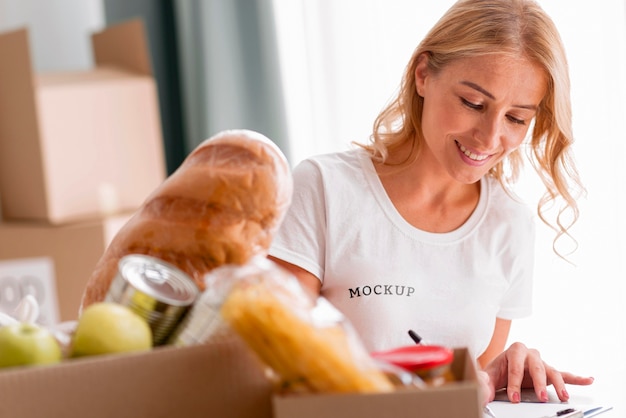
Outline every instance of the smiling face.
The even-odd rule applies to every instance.
[[[499,54],[458,59],[435,74],[428,66],[428,56],[423,54],[415,70],[417,93],[424,98],[422,118],[422,130],[425,142],[423,158],[432,158],[450,176],[461,183],[470,184],[476,182],[494,166],[522,143],[538,107],[546,92],[547,80],[544,71],[537,65],[523,58],[514,58]]]

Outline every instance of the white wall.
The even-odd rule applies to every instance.
[[[102,0],[0,0],[0,31],[6,31],[24,27],[29,29],[31,56],[36,72],[78,70],[90,68],[93,64],[90,40],[90,34],[103,28],[105,20]]]

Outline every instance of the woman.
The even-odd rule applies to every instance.
[[[482,368],[490,401],[499,388],[506,388],[511,402],[520,402],[520,387],[532,385],[540,400],[548,401],[546,386],[551,383],[562,402],[570,398],[564,384],[589,384],[594,380],[559,372],[543,362],[538,352],[516,342],[505,350],[512,320],[531,314],[534,230],[532,213],[509,190],[522,165],[522,147],[527,147],[530,160],[546,187],[546,197],[539,202],[538,211],[543,222],[554,223],[558,238],[567,237],[568,227],[557,218],[551,222],[543,216],[546,205],[558,201],[577,218],[576,193],[582,189],[570,156],[572,140],[568,69],[564,49],[552,20],[532,0],[462,0],[453,5],[417,47],[407,67],[397,97],[377,116],[371,142],[353,150],[310,158],[294,168],[295,191],[292,205],[270,250],[271,258],[295,274],[306,288],[325,297],[349,318],[369,350],[381,350],[408,344],[407,330],[416,329],[425,343],[468,347]]]

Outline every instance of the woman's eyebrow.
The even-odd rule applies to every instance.
[[[468,81],[461,81],[460,83],[478,91],[479,92],[483,94],[489,98],[493,100],[495,100],[495,96],[480,86],[472,82]],[[514,105],[514,107],[517,107],[525,109],[537,111],[538,107],[537,105],[524,105],[520,104],[518,105]]]
[[[495,100],[495,96],[480,86],[472,82],[468,81],[461,81],[460,83],[478,91],[493,100]]]

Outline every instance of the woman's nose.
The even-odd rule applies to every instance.
[[[487,148],[491,148],[498,143],[502,134],[502,129],[503,127],[500,118],[495,115],[489,115],[485,114],[482,117],[475,130],[474,136],[478,140]]]

